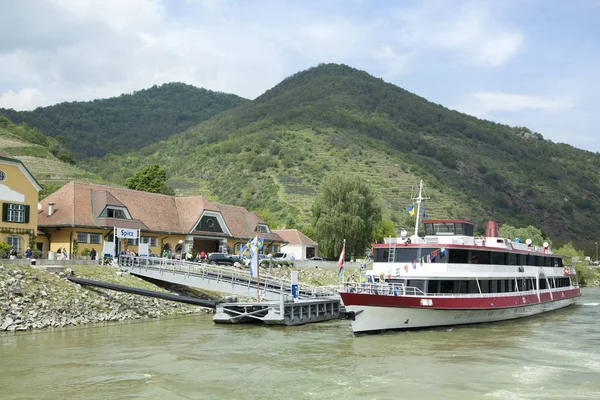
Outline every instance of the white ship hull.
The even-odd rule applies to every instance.
[[[352,329],[355,334],[391,330],[397,330],[444,326],[471,324],[501,321],[525,317],[563,308],[573,304],[577,298],[568,298],[554,301],[501,309],[488,309],[466,310],[394,307],[378,306],[366,306],[360,305],[346,306],[346,311],[354,312],[355,316],[352,322]]]

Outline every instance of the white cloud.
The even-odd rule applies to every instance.
[[[483,117],[489,116],[497,112],[508,112],[525,110],[530,109],[547,110],[570,109],[576,106],[575,99],[568,97],[559,97],[547,98],[531,95],[515,94],[499,92],[478,92],[470,95],[468,99],[461,104],[457,108],[465,112],[476,116]]]
[[[403,23],[403,34],[405,42],[422,51],[444,51],[459,55],[463,58],[465,63],[473,63],[497,67],[505,64],[521,50],[524,41],[523,34],[517,29],[502,23],[496,18],[488,2],[476,1],[469,1],[459,4],[448,1],[430,1],[417,8],[396,10],[395,17]]]
[[[12,108],[18,111],[25,110],[30,110],[40,106],[45,106],[51,104],[51,101],[36,88],[25,88],[17,92],[10,90],[1,95],[0,96],[0,108]]]

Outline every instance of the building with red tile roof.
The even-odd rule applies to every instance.
[[[273,232],[279,235],[286,243],[281,248],[281,252],[287,254],[287,258],[299,259],[305,259],[314,257],[318,255],[318,244],[300,231],[296,229],[285,229],[281,230],[274,230]]]
[[[43,200],[38,217],[38,228],[46,234],[50,251],[67,247],[69,254],[93,248],[101,255],[104,242],[113,242],[115,228],[138,231],[143,243],[148,243],[150,253],[161,254],[163,250],[175,252],[187,251],[224,252],[238,253],[240,248],[256,235],[265,235],[264,243],[268,252],[277,252],[286,241],[270,230],[268,224],[255,214],[242,207],[213,202],[202,196],[179,197],[95,184],[72,181]],[[137,239],[116,240],[116,250],[138,251]]]

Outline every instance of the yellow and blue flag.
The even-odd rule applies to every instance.
[[[409,214],[410,216],[414,216],[415,212],[414,207],[414,205],[409,206],[406,210]]]

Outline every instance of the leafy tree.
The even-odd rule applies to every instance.
[[[550,239],[543,237],[545,236],[542,231],[535,227],[530,225],[525,228],[517,228],[508,224],[503,224],[499,229],[499,236],[513,240],[518,237],[524,244],[527,239],[531,239],[533,245],[541,246],[544,242],[548,242],[549,245],[553,244]]]
[[[357,256],[362,255],[367,248],[371,245],[375,229],[381,218],[381,210],[373,195],[366,184],[355,176],[345,174],[333,173],[324,178],[321,189],[312,206],[313,223],[315,239],[319,244],[319,253],[332,260],[338,257],[342,248],[343,240],[346,239],[346,259],[350,259],[352,255]]]
[[[394,223],[392,221],[381,219],[377,225],[374,231],[373,237],[373,241],[377,243],[383,243],[384,239],[388,237],[395,237],[397,236]]]
[[[553,251],[565,257],[565,264],[575,266],[577,277],[579,284],[584,285],[588,282],[596,279],[593,269],[589,267],[590,262],[585,260],[584,250],[576,250],[571,241],[570,242]]]
[[[154,193],[160,193],[170,195],[174,195],[175,193],[173,189],[166,184],[167,178],[166,171],[156,163],[143,168],[126,180],[126,186],[131,189],[139,190]]]

